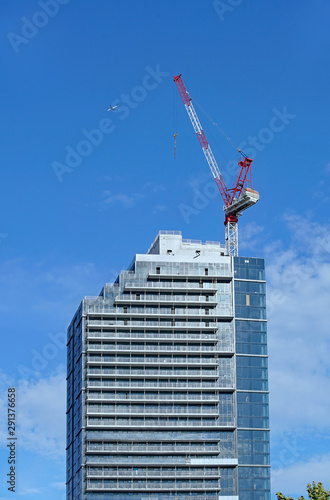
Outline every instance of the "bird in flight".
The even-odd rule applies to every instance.
[[[120,106],[118,105],[112,106],[110,103],[109,108],[107,111],[113,111]]]

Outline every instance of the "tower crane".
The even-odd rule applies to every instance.
[[[259,193],[252,189],[252,159],[248,158],[242,151],[238,149],[242,157],[238,162],[238,172],[232,188],[228,189],[226,185],[201,125],[189,94],[186,89],[180,74],[173,77],[176,84],[191,122],[214,178],[218,187],[224,203],[226,252],[230,256],[238,256],[238,218],[244,210],[254,205],[259,199]]]

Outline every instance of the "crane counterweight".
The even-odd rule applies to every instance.
[[[236,214],[240,215],[240,211],[241,212],[254,205],[259,199],[259,193],[251,188],[246,188],[239,197],[233,200],[230,206],[224,208],[225,214]]]

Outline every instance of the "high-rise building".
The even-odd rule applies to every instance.
[[[106,284],[98,297],[85,297],[68,328],[67,417],[67,500],[270,500],[270,488],[266,321],[264,261],[256,258],[228,257],[220,243],[183,240],[180,232],[161,231],[146,254],[137,254],[127,271],[120,273],[114,284]]]

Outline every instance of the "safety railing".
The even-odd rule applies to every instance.
[[[209,401],[219,402],[219,395],[215,394],[211,394],[201,393],[203,394],[188,393],[183,395],[174,393],[169,395],[165,393],[144,393],[144,394],[132,392],[130,393],[108,393],[106,392],[99,394],[93,392],[87,393],[86,398],[87,401],[92,400],[100,400],[105,401],[109,400],[114,401],[125,401],[129,400],[148,401],[152,400],[155,401],[169,401],[173,402],[180,401],[196,401],[200,402]]]
[[[115,388],[171,388],[175,389],[180,388],[190,389],[194,388],[201,389],[214,389],[221,388],[231,390],[234,388],[233,382],[231,380],[225,381],[211,381],[213,382],[203,381],[204,382],[190,380],[181,382],[177,381],[170,382],[160,381],[162,380],[155,381],[149,380],[137,381],[126,380],[128,381],[117,381],[113,380],[111,381],[103,380],[101,381],[87,380],[87,388],[91,388],[95,387],[102,388],[110,387]]]
[[[220,453],[220,446],[216,444],[198,445],[183,445],[168,443],[148,443],[144,445],[135,443],[123,444],[104,443],[102,444],[88,443],[86,449],[87,452],[124,452],[128,453],[135,452],[143,452],[160,453],[171,452],[188,453],[192,454],[197,452],[210,453]]]
[[[155,351],[168,352],[173,351],[180,352],[195,352],[204,352],[217,353],[220,351],[217,346],[213,346],[187,345],[184,346],[180,345],[169,345],[171,346],[161,344],[156,346],[154,345],[143,344],[139,345],[135,344],[126,345],[114,344],[108,344],[104,343],[102,344],[90,344],[86,347],[88,352],[97,351],[115,350],[134,351]],[[186,339],[188,343],[190,339]]]
[[[109,468],[99,467],[95,468],[89,466],[87,469],[87,477],[101,476],[104,477],[129,477],[133,478],[138,477],[176,478],[187,477],[218,477],[220,473],[219,468],[204,468],[202,467],[191,469],[187,467],[182,470],[175,468],[171,468],[171,470],[151,468],[135,467],[131,469],[117,468]]]
[[[90,427],[108,427],[106,426],[117,427],[129,426],[136,427],[208,427],[222,427],[233,426],[234,424],[230,422],[225,423],[221,420],[216,418],[212,419],[188,419],[183,417],[170,419],[162,418],[158,418],[155,416],[152,418],[144,419],[134,418],[134,421],[130,418],[107,418],[87,417],[87,426]]]
[[[174,408],[157,408],[153,409],[145,408],[138,408],[130,407],[132,408],[122,409],[114,408],[112,409],[102,408],[95,410],[88,407],[87,410],[87,415],[98,414],[114,414],[118,415],[123,414],[132,414],[155,415],[161,414],[178,415],[184,414],[187,415],[194,415],[211,414],[218,415],[219,413],[218,408],[203,408],[203,407],[196,409]]]
[[[202,341],[210,339],[212,340],[217,338],[216,333],[210,332],[206,334],[202,334],[191,332],[187,334],[175,333],[169,333],[163,332],[159,333],[153,332],[144,332],[142,333],[114,331],[91,331],[87,333],[87,338],[91,339],[96,338],[104,339],[108,338],[115,339],[113,338],[137,339],[159,339],[188,340],[200,340]]]
[[[209,364],[217,365],[217,359],[213,357],[213,358],[206,358],[190,357],[164,358],[160,358],[138,357],[140,356],[132,357],[114,356],[111,360],[103,356],[89,356],[87,359],[87,363],[96,363],[104,365],[108,364],[121,363],[138,363],[149,364],[147,363],[155,364],[159,364],[163,365],[164,363],[169,364],[198,364],[202,365]]]
[[[145,491],[150,490],[166,490],[170,489],[179,490],[216,490],[220,489],[220,481],[214,482],[202,482],[198,481],[194,482],[184,481],[167,483],[163,484],[158,481],[139,481],[138,486],[133,482],[127,482],[121,481],[117,483],[112,481],[108,483],[100,481],[91,481],[87,480],[87,490],[97,489],[114,490],[118,489],[123,490],[136,489]],[[209,499],[213,500],[211,496],[194,496],[193,499],[209,500]],[[219,500],[218,497],[214,496],[214,500]],[[173,496],[167,498],[173,500]],[[187,497],[187,499],[191,500],[191,496]]]
[[[138,299],[136,298],[136,294],[130,294],[120,295],[116,297],[115,302],[119,302],[121,301],[138,303],[139,302],[168,302],[173,303],[178,302],[191,303],[189,302],[198,303],[202,302],[204,306],[208,304],[212,305],[217,304],[217,300],[214,294],[206,298],[205,294],[201,296],[191,295],[176,295],[154,294],[147,294],[141,293]]]
[[[87,322],[87,326],[140,326],[146,327],[150,326],[159,328],[166,327],[184,327],[189,330],[189,328],[217,328],[217,323],[213,321],[181,321],[173,320],[169,321],[138,320],[131,320],[129,317],[127,320],[123,319],[102,319],[104,320],[96,319],[89,319]],[[230,316],[229,312],[228,314],[222,316]]]
[[[172,377],[179,376],[187,376],[185,377],[196,376],[203,377],[208,376],[219,377],[219,371],[215,370],[202,370],[204,369],[196,370],[192,369],[188,370],[180,369],[172,369],[155,370],[149,369],[147,370],[134,368],[130,369],[126,369],[122,368],[120,369],[104,368],[105,369],[97,368],[89,368],[87,375],[117,375],[115,376],[129,375],[134,376],[138,375],[149,376],[168,376]]]
[[[181,281],[172,281],[169,276],[169,281],[157,280],[159,281],[147,281],[143,279],[125,280],[124,285],[124,291],[139,289],[143,290],[156,289],[176,289],[197,291],[208,290],[212,290],[212,294],[213,293],[218,290],[218,286],[220,283],[205,281],[204,282],[196,280],[195,282]],[[112,291],[116,294],[119,294],[120,289],[119,285],[115,284],[106,284],[104,288],[105,290],[107,288]],[[89,307],[98,306],[97,302],[99,301],[102,302],[102,297],[98,296],[94,296],[92,297],[88,297],[89,300],[93,300],[96,304],[85,304],[89,306]]]

